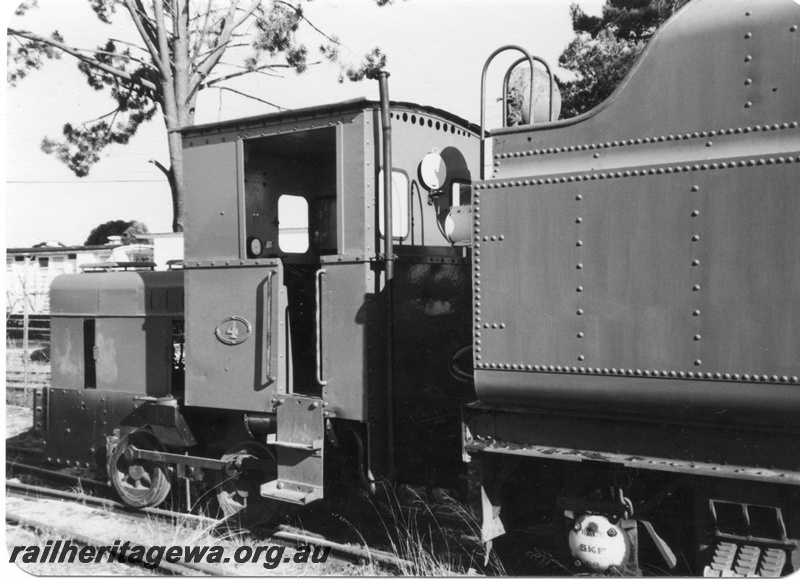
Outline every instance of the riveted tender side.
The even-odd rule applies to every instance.
[[[702,0],[688,4],[656,34],[617,91],[598,108],[574,119],[537,126],[507,127],[491,132],[492,174],[473,186],[473,263],[475,379],[479,402],[466,408],[465,451],[483,461],[484,538],[490,540],[521,521],[496,509],[518,499],[510,482],[541,468],[566,482],[549,490],[556,502],[556,527],[567,521],[566,530],[557,532],[566,554],[588,568],[608,567],[608,559],[581,556],[588,543],[575,542],[571,534],[587,529],[582,513],[604,510],[611,522],[641,518],[640,543],[659,549],[667,566],[677,562],[670,553],[688,533],[671,521],[661,523],[647,497],[677,484],[666,496],[685,495],[682,507],[699,547],[698,566],[711,574],[748,568],[744,559],[754,559],[753,570],[767,574],[799,568],[798,486],[800,482],[800,297],[800,235],[800,127],[800,7],[792,3]],[[591,505],[601,497],[610,502],[600,509]]]

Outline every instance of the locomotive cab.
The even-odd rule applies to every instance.
[[[206,409],[244,413],[250,433],[275,450],[278,476],[260,491],[273,499],[304,504],[322,496],[326,425],[339,426],[360,455],[360,478],[373,484],[379,476],[392,476],[393,435],[398,436],[399,475],[428,476],[437,470],[435,444],[451,445],[452,466],[447,477],[457,472],[459,404],[473,396],[468,376],[451,372],[451,358],[470,349],[468,249],[451,245],[444,228],[451,205],[468,202],[467,190],[477,174],[479,142],[475,126],[437,109],[393,102],[390,113],[395,146],[392,155],[392,249],[395,278],[387,284],[384,213],[382,124],[378,102],[356,101],[184,129],[184,160],[187,191],[185,251],[186,315],[186,414]],[[440,151],[447,168],[436,188],[420,182],[420,163],[431,151]],[[206,443],[220,452],[240,434],[233,430]]]
[[[53,385],[43,393],[38,417],[46,433],[48,462],[70,465],[105,459],[110,480],[122,499],[132,507],[154,506],[167,498],[178,479],[212,482],[222,512],[249,523],[273,516],[282,503],[303,505],[321,498],[343,477],[374,490],[379,479],[432,484],[457,481],[460,463],[460,404],[475,397],[469,365],[470,339],[469,250],[447,224],[449,214],[469,211],[469,188],[479,169],[478,127],[439,109],[385,100],[382,104],[361,100],[181,129],[184,148],[185,220],[183,270],[167,272],[109,272],[65,276],[53,284]],[[440,159],[438,180],[422,182],[421,161],[431,154]],[[391,227],[384,222],[384,181],[390,184]],[[384,143],[380,134],[394,124],[394,149]],[[384,168],[390,166],[392,178],[384,180]]]

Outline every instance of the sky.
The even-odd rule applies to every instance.
[[[128,145],[111,145],[86,178],[76,178],[64,164],[40,151],[42,137],[59,137],[65,121],[77,124],[102,116],[113,108],[109,97],[88,87],[71,57],[65,56],[59,61],[50,61],[3,95],[5,146],[4,164],[6,247],[28,247],[47,240],[56,240],[68,245],[81,245],[94,226],[115,219],[144,221],[152,232],[171,232],[171,201],[165,177],[149,160],[155,159],[169,166],[163,121],[158,118],[143,126]],[[569,16],[570,0],[397,0],[390,6],[379,8],[373,0],[316,0],[305,4],[305,16],[318,28],[338,36],[342,43],[341,58],[356,63],[376,45],[388,56],[389,92],[392,99],[442,108],[476,123],[480,119],[480,75],[486,58],[498,47],[517,43],[556,67],[558,56],[573,37]],[[339,67],[323,63],[300,76],[290,71],[278,78],[250,74],[225,85],[289,109],[361,98],[379,99],[376,81],[338,83]],[[14,1],[4,1],[6,25],[46,35],[57,29],[70,45],[92,49],[110,37],[134,41],[139,37],[121,12],[111,26],[98,22],[87,0],[39,0],[39,7],[20,18],[13,15]],[[196,118],[198,124],[274,112],[274,108],[227,91],[205,90],[199,96]],[[507,65],[518,56],[512,52],[490,68],[488,104],[493,106]],[[306,26],[299,34],[313,52],[323,41],[322,37]],[[578,2],[587,13],[598,15],[605,0],[582,0]],[[499,105],[488,112],[489,127],[498,116]],[[226,60],[241,62],[242,55],[231,54]]]

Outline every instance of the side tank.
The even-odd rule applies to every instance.
[[[789,1],[699,0],[686,6],[654,37],[620,87],[604,104],[577,118],[540,125],[498,129],[491,133],[493,173],[474,187],[474,274],[475,382],[483,404],[529,408],[539,411],[796,429],[800,398],[800,133],[800,5]]]

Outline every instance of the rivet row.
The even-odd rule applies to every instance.
[[[798,376],[788,376],[730,373],[690,371],[675,371],[639,369],[598,368],[569,366],[507,363],[481,362],[475,365],[480,369],[499,369],[553,373],[584,374],[592,374],[660,378],[672,378],[756,382],[791,383],[800,383]]]
[[[789,122],[760,125],[756,125],[749,127],[740,127],[689,133],[681,133],[633,139],[609,141],[605,142],[538,149],[495,154],[494,159],[516,158],[529,156],[561,153],[645,144],[660,142],[686,140],[697,138],[705,138],[720,135],[727,135],[763,131],[797,128],[800,124],[795,121],[790,123]]]
[[[495,182],[479,183],[475,185],[475,189],[495,189],[511,187],[546,185],[580,181],[599,180],[637,176],[656,175],[685,172],[769,165],[800,162],[800,156],[755,158],[745,160],[687,165],[676,165],[672,167],[665,167],[594,173],[564,177],[558,177]]]

